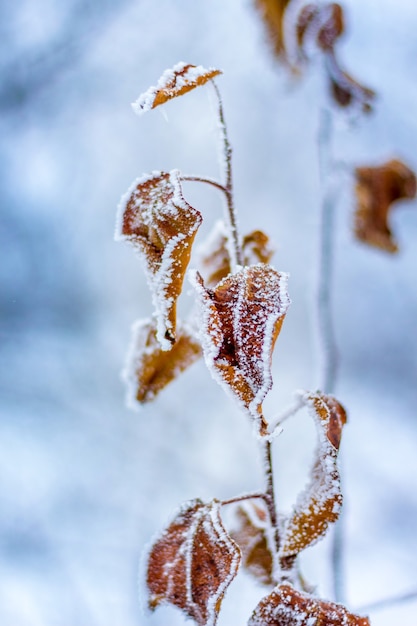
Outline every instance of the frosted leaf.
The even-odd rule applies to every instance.
[[[265,509],[265,505],[255,504],[252,500],[242,504],[237,508],[236,512],[238,524],[238,528],[230,534],[239,546],[242,552],[242,564],[245,569],[260,582],[265,585],[274,585],[273,577],[274,563],[273,552],[270,546],[271,542],[270,540],[271,528],[268,513]]]
[[[284,21],[286,9],[291,0],[255,0],[255,3],[261,13],[264,22],[266,26],[267,30],[275,55],[280,58],[285,58],[285,44]]]
[[[289,584],[280,584],[269,595],[262,599],[254,611],[247,626],[371,626],[368,618],[349,613],[343,605],[319,599],[307,593],[298,591]]]
[[[267,424],[262,414],[262,402],[272,385],[271,368],[272,352],[289,304],[287,289],[287,275],[266,264],[259,264],[244,268],[234,274],[230,274],[213,289],[206,289],[200,275],[196,272],[194,283],[199,295],[202,317],[201,340],[207,365],[214,378],[221,384],[244,406],[255,420],[260,434],[264,436],[267,432]]]
[[[339,472],[337,466],[337,458],[343,426],[346,422],[346,414],[344,409],[332,396],[317,394],[304,394],[302,398],[304,402],[309,408],[316,425],[318,433],[318,444],[315,461],[311,471],[310,481],[303,492],[299,495],[293,511],[286,523],[283,533],[280,554],[282,560],[295,556],[303,549],[319,540],[325,534],[330,523],[335,522],[338,518],[342,503]]]
[[[157,338],[163,349],[168,350],[175,341],[176,333],[176,303],[182,289],[183,281],[190,257],[192,245],[197,231],[202,221],[200,213],[188,204],[183,197],[178,170],[174,170],[169,173],[161,172],[154,172],[135,181],[121,201],[119,208],[116,238],[129,241],[145,261],[148,272],[148,279],[152,292],[157,322]]]
[[[200,626],[212,626],[216,623],[222,600],[227,588],[237,573],[241,557],[239,548],[227,533],[220,518],[219,511],[220,504],[216,501],[206,504],[197,499],[184,505],[182,509],[162,535],[154,544],[149,555],[147,574],[147,583],[149,594],[149,605],[151,609],[166,603],[175,605],[190,617]]]
[[[392,235],[388,222],[389,214],[395,201],[406,198],[414,198],[416,194],[416,176],[404,163],[398,160],[392,160],[378,167],[361,167],[355,169],[356,185],[357,207],[355,215],[355,234],[358,239],[372,246],[377,247],[391,253],[398,252],[398,247]]]
[[[226,228],[223,222],[217,222],[205,245],[201,255],[201,264],[202,270],[206,284],[211,287],[215,285],[228,275],[231,271],[231,267],[230,258],[228,250],[228,242]],[[273,251],[270,246],[268,236],[260,230],[254,230],[243,238],[242,245],[243,262],[245,266],[255,264],[260,262],[264,263],[268,263],[273,255]]]
[[[162,350],[160,345],[156,338],[156,326],[154,320],[140,320],[133,325],[132,332],[132,342],[128,355],[126,366],[123,372],[123,377],[127,385],[127,405],[133,407],[138,403],[144,403],[152,401],[159,392],[202,355],[201,347],[198,341],[186,327],[178,324],[176,342],[169,351]]]
[[[220,70],[212,68],[206,69],[201,66],[197,66],[180,62],[171,69],[166,70],[162,75],[156,86],[152,86],[131,105],[136,114],[141,114],[158,106],[173,98],[180,96],[197,87],[206,83],[222,73]]]

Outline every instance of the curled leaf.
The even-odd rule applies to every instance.
[[[267,425],[262,414],[262,402],[272,385],[271,362],[274,345],[280,331],[289,303],[287,288],[287,275],[266,264],[259,264],[243,268],[235,274],[230,274],[213,289],[206,289],[200,275],[196,273],[194,282],[199,295],[202,314],[201,340],[207,365],[214,378],[244,406],[255,420],[260,435],[266,434]]]
[[[158,393],[202,355],[201,345],[190,331],[184,326],[178,324],[176,342],[169,351],[162,350],[160,345],[156,338],[156,326],[153,320],[140,320],[133,325],[132,332],[132,342],[123,376],[127,386],[127,405],[133,407],[138,403],[142,404],[153,400]]]
[[[161,604],[167,603],[177,606],[200,626],[212,626],[216,623],[222,600],[227,588],[237,573],[240,562],[240,550],[227,533],[220,519],[219,510],[220,505],[216,500],[206,505],[199,500],[195,500],[186,504],[161,536],[154,544],[149,555],[147,574],[147,583],[149,594],[149,607],[154,609]]]
[[[223,222],[217,222],[201,254],[201,261],[206,283],[210,287],[215,285],[228,275],[231,271],[231,266],[227,243],[228,243],[226,228]],[[273,254],[273,250],[271,249],[268,236],[260,230],[255,230],[244,237],[242,243],[242,249],[244,265],[250,265],[258,263],[269,263]]]
[[[356,106],[366,112],[370,111],[372,107],[372,102],[375,96],[374,91],[362,85],[342,69],[336,55],[336,44],[345,30],[343,7],[337,3],[319,4],[311,3],[304,6],[300,11],[297,18],[296,29],[297,52],[301,61],[305,61],[307,57],[306,50],[308,43],[313,43],[323,52],[330,86],[330,92],[333,99],[339,106],[344,107]]]
[[[286,52],[285,48],[284,23],[285,12],[287,7],[291,0],[255,0],[255,4],[261,13],[262,17],[267,29],[273,48],[275,55],[280,58],[285,58]]]
[[[269,519],[267,511],[258,504],[248,501],[238,507],[236,512],[238,523],[238,528],[231,535],[241,550],[242,554],[242,566],[260,582],[265,585],[273,585],[273,555],[270,546],[269,536],[271,532]]]
[[[206,83],[222,73],[220,70],[212,68],[206,69],[201,66],[197,66],[180,62],[171,69],[167,70],[163,73],[156,86],[152,86],[135,101],[132,105],[133,110],[138,114],[151,110],[169,100],[182,95],[193,89]]]
[[[388,222],[389,215],[394,203],[398,200],[408,198],[414,198],[416,194],[416,175],[404,163],[398,160],[392,160],[378,167],[361,167],[355,169],[356,185],[357,207],[355,215],[355,234],[358,239],[372,246],[377,247],[393,254],[398,251],[398,247],[392,235]]]
[[[200,213],[188,204],[183,197],[178,171],[174,170],[169,173],[155,172],[135,181],[123,198],[119,206],[119,211],[116,238],[129,241],[145,261],[148,271],[148,281],[151,287],[157,320],[157,338],[163,349],[170,349],[176,338],[176,302],[181,292],[185,273],[189,262],[193,242],[197,231],[202,221]]]
[[[247,626],[370,626],[369,619],[350,613],[343,605],[319,599],[309,594],[297,590],[288,584],[280,584],[269,595],[262,599],[255,609]]]
[[[366,113],[371,111],[374,98],[376,94],[373,90],[363,85],[357,81],[347,72],[342,70],[335,56],[334,52],[331,51],[326,54],[326,66],[329,78],[331,95],[336,103],[340,106],[344,108],[356,106]]]
[[[303,395],[302,399],[309,408],[317,428],[319,444],[317,448],[315,461],[311,471],[310,481],[303,492],[299,495],[293,511],[286,524],[283,534],[280,556],[283,561],[298,554],[303,549],[319,540],[325,534],[330,523],[335,522],[339,515],[342,503],[339,472],[337,466],[337,458],[343,426],[346,422],[346,412],[340,403],[332,396],[317,393]]]

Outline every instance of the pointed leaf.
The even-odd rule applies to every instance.
[[[255,0],[256,5],[260,11],[271,41],[275,55],[280,58],[285,57],[285,45],[284,22],[285,13],[287,6],[291,0]]]
[[[162,350],[160,345],[156,338],[156,326],[153,320],[140,320],[132,327],[132,343],[129,352],[126,366],[123,372],[123,377],[127,385],[127,405],[133,407],[138,403],[144,403],[152,401],[159,392],[189,366],[202,356],[202,352],[200,344],[187,327],[181,325],[177,325],[177,338],[175,343],[169,351]]]
[[[211,287],[215,285],[228,275],[231,271],[230,257],[227,244],[228,242],[226,228],[223,222],[217,222],[201,253],[201,263],[204,274],[206,284]],[[243,260],[245,266],[255,264],[260,262],[264,263],[268,263],[273,255],[273,251],[270,246],[268,236],[260,230],[255,230],[244,237],[242,244]]]
[[[262,402],[272,385],[271,368],[272,351],[282,325],[289,303],[287,288],[287,275],[266,264],[258,264],[243,269],[226,277],[213,290],[206,289],[200,275],[196,273],[194,282],[200,297],[200,303],[202,314],[202,324],[201,339],[206,362],[214,378],[221,384],[244,406],[255,419],[260,434],[266,434],[267,425],[262,415]]]
[[[149,555],[147,577],[147,584],[149,592],[149,605],[153,610],[162,603],[174,604],[195,621],[200,626],[212,626],[216,623],[222,599],[229,585],[237,573],[240,561],[240,550],[224,529],[219,513],[220,504],[216,501],[206,505],[198,499],[185,505],[162,535],[154,544]]]
[[[247,626],[371,626],[368,618],[349,613],[343,605],[321,600],[307,593],[298,591],[288,584],[281,584],[274,589],[271,594],[262,599],[253,613]]]
[[[171,69],[167,70],[163,73],[156,86],[152,86],[131,105],[137,114],[141,114],[158,106],[173,98],[180,96],[197,87],[203,85],[222,73],[220,70],[212,68],[206,69],[201,66],[197,66],[180,62]]]
[[[389,214],[395,201],[405,198],[414,198],[416,194],[416,175],[404,163],[398,160],[392,160],[379,167],[360,167],[355,170],[356,182],[357,207],[355,217],[355,234],[358,239],[372,246],[377,247],[391,253],[398,252],[398,247],[392,235],[388,222]]]
[[[338,518],[342,503],[339,472],[337,466],[337,457],[343,426],[346,422],[346,412],[334,397],[318,393],[314,394],[305,394],[302,398],[304,402],[309,408],[317,428],[319,443],[316,453],[316,458],[311,473],[310,482],[298,498],[292,514],[288,520],[283,533],[280,556],[283,560],[295,556],[303,549],[319,540],[325,534],[330,523],[335,522]]]
[[[242,564],[245,569],[264,585],[273,585],[273,557],[269,539],[271,528],[267,511],[258,504],[248,501],[238,507],[236,513],[238,520],[239,528],[230,534],[242,551]]]
[[[182,289],[183,281],[190,257],[192,245],[198,228],[202,221],[201,215],[184,200],[178,171],[174,170],[169,173],[156,172],[135,181],[123,198],[120,204],[116,238],[127,240],[132,244],[145,261],[148,271],[148,279],[153,295],[153,300],[158,321],[157,338],[163,349],[169,350],[176,337],[176,303]]]

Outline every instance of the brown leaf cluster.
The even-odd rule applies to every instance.
[[[298,553],[324,536],[330,523],[335,522],[338,518],[342,503],[342,498],[339,473],[337,466],[337,457],[343,426],[346,422],[346,413],[343,407],[332,396],[317,393],[304,395],[303,401],[309,408],[316,425],[318,433],[318,443],[314,463],[311,471],[310,482],[298,498],[292,514],[287,521],[283,534],[280,555],[283,562],[290,557],[295,557]]]
[[[155,172],[136,181],[123,198],[119,208],[118,232],[116,234],[117,238],[128,240],[135,248],[145,261],[148,272],[148,281],[151,287],[157,320],[157,338],[163,349],[170,349],[176,338],[176,303],[181,292],[185,273],[190,259],[192,245],[197,231],[202,221],[201,214],[184,200],[178,171],[174,170],[170,172]]]
[[[159,392],[200,357],[202,353],[200,344],[190,331],[184,325],[177,325],[177,331],[176,342],[168,352],[162,349],[156,337],[156,326],[154,321],[146,320],[137,322],[133,328],[132,343],[127,362],[123,375],[128,387],[128,406],[134,406],[136,402],[143,403],[152,401]]]
[[[230,255],[228,249],[228,239],[226,235],[224,223],[219,222],[212,233],[201,257],[202,274],[204,274],[205,284],[210,287],[214,286],[224,278],[231,272],[231,268]],[[245,266],[260,263],[269,263],[274,252],[270,246],[269,237],[263,232],[259,230],[255,230],[243,237],[242,246],[243,263]]]
[[[308,60],[307,48],[313,44],[323,53],[326,61],[325,65],[329,81],[330,93],[335,103],[341,107],[356,106],[366,112],[372,109],[372,102],[375,96],[374,91],[362,85],[341,67],[337,57],[336,50],[338,41],[345,31],[345,23],[343,7],[338,3],[319,3],[313,2],[303,6],[298,13],[294,24],[288,25],[287,32],[293,29],[297,54],[296,71]],[[279,59],[289,62],[284,33],[285,33],[286,13],[291,0],[274,1],[270,0],[255,0],[255,4],[259,8],[273,46],[275,54]]]
[[[225,530],[219,515],[219,503],[215,501],[209,504],[203,504],[199,499],[186,504],[162,535],[154,544],[149,555],[147,574],[147,583],[149,594],[149,606],[153,609],[164,603],[171,604],[181,609],[200,626],[215,626],[224,594],[237,572],[240,562],[240,550]]]
[[[287,583],[278,586],[258,604],[247,626],[367,626],[371,626],[368,618],[349,613],[343,605],[321,600],[309,594],[297,590]]]
[[[259,505],[251,501],[239,506],[236,512],[238,525],[238,529],[231,534],[233,538],[242,551],[242,566],[260,582],[265,585],[273,585],[273,559],[272,552],[269,546],[268,538],[269,520],[268,513]]]
[[[151,87],[144,93],[140,95],[136,102],[132,105],[135,112],[139,114],[155,108],[171,99],[178,97],[206,83],[222,73],[220,70],[212,68],[206,69],[201,66],[197,66],[180,62],[171,69],[165,71],[155,87]]]
[[[401,160],[392,160],[377,167],[360,167],[355,169],[357,206],[355,216],[355,235],[361,241],[390,253],[398,252],[398,247],[393,237],[388,221],[393,205],[397,200],[414,198],[416,194],[416,175]]]
[[[262,402],[272,385],[271,362],[274,345],[280,331],[289,303],[286,285],[288,276],[265,264],[259,264],[244,268],[236,273],[229,275],[217,284],[214,289],[207,289],[200,274],[196,273],[195,284],[199,296],[202,321],[202,343],[206,362],[214,378],[228,390],[249,412],[255,418],[260,434],[266,434],[267,425],[262,414]]]
[[[370,89],[362,85],[343,69],[338,60],[336,52],[336,46],[339,39],[345,31],[344,11],[341,5],[337,3],[319,4],[311,3],[302,8],[298,16],[296,26],[296,36],[299,56],[300,60],[307,60],[306,45],[313,41],[322,52],[325,57],[331,95],[336,103],[342,107],[354,105],[366,112],[370,110],[375,93]]]

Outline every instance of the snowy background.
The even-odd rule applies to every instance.
[[[275,266],[290,273],[291,306],[274,354],[274,387],[267,402],[267,412],[274,414],[290,403],[294,389],[314,389],[318,383],[315,302],[320,204],[317,139],[320,110],[329,103],[318,64],[299,81],[292,80],[272,59],[261,21],[249,0],[199,2],[158,0],[5,0],[0,6],[0,178],[1,182],[0,507],[0,623],[4,626],[155,626],[184,624],[180,612],[164,608],[149,616],[141,611],[137,582],[141,552],[185,499],[227,498],[261,486],[260,464],[250,425],[206,372],[203,361],[195,365],[139,414],[126,411],[120,377],[133,321],[151,314],[150,298],[139,261],[129,246],[113,242],[117,201],[137,176],[153,170],[178,168],[187,173],[217,176],[216,122],[209,90],[202,88],[138,119],[129,105],[169,67],[181,60],[224,70],[219,80],[233,151],[235,196],[242,233],[262,227],[276,246]],[[336,394],[349,411],[342,458],[345,496],[346,597],[352,611],[383,598],[417,589],[417,426],[417,373],[416,202],[405,203],[391,215],[401,251],[395,258],[354,242],[351,231],[353,205],[352,180],[346,172],[339,181],[333,294],[336,331],[342,363]],[[379,94],[374,114],[350,123],[342,112],[334,111],[334,155],[353,167],[399,157],[416,171],[417,113],[417,4],[409,0],[345,0],[349,32],[339,47],[345,68]],[[311,423],[301,414],[275,443],[277,499],[287,510],[304,482],[315,438]],[[219,626],[244,624],[264,591],[240,574],[224,602]],[[303,571],[323,596],[330,596],[327,541],[305,553]],[[214,190],[187,185],[187,198],[206,218],[200,238],[222,214],[221,199]],[[371,613],[373,626],[415,623],[416,601]]]

